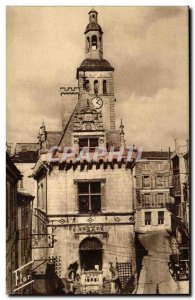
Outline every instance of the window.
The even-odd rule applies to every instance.
[[[89,80],[86,80],[83,85],[84,90],[88,92],[90,91],[90,89]]]
[[[144,188],[149,187],[150,187],[151,183],[150,180],[150,176],[143,176],[142,179],[143,184],[143,188],[146,187]]]
[[[145,212],[145,225],[151,225],[151,212]]]
[[[164,187],[164,180],[163,176],[156,176],[156,186],[159,187]]]
[[[85,147],[89,148],[90,153],[91,152],[95,151],[95,148],[98,147],[99,143],[99,139],[97,138],[80,138],[79,141],[79,151],[81,151],[83,147]]]
[[[95,214],[96,213],[101,212],[101,182],[81,182],[79,183],[78,184],[78,192],[79,212],[82,213],[87,213],[91,212]]]
[[[98,36],[94,35],[92,37],[92,50],[96,50],[97,48],[97,37]]]
[[[159,224],[164,224],[164,211],[159,211],[158,214],[158,224],[161,225]]]
[[[98,94],[98,80],[95,80],[94,83],[94,94]]]
[[[164,194],[163,193],[159,193],[157,194],[158,206],[164,206]]]
[[[107,94],[107,84],[106,80],[103,80],[103,94]]]
[[[144,201],[145,207],[147,207],[151,206],[151,195],[149,194],[144,194]]]

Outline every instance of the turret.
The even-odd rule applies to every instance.
[[[103,58],[103,45],[102,36],[103,32],[99,24],[98,23],[98,13],[93,8],[89,13],[89,23],[86,28],[84,34],[85,32],[85,50],[86,58],[99,59]]]

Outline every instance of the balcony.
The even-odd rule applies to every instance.
[[[103,273],[104,272],[95,270],[92,270],[88,271],[82,271],[80,275],[80,282],[81,286],[80,288],[82,293],[85,294],[92,293],[96,293],[98,294],[102,292],[103,284]]]

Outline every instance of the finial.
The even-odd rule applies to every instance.
[[[124,127],[122,119],[121,118],[121,122],[119,127],[120,129],[120,140],[121,146],[125,146],[124,131]]]
[[[124,127],[122,119],[121,118],[120,128],[119,126],[120,130],[120,134],[124,134]]]

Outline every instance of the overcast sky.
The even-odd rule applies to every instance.
[[[187,8],[183,7],[168,8],[164,7],[116,7],[97,7],[99,23],[103,30],[104,58],[108,60],[115,69],[115,86],[117,127],[121,118],[123,118],[125,127],[125,136],[128,145],[142,146],[147,150],[167,150],[170,145],[173,150],[175,137],[183,144],[188,137],[188,13]],[[88,13],[92,7],[7,7],[7,142],[36,142],[39,127],[44,119],[47,130],[61,130],[61,100],[59,89],[63,86],[77,86],[76,75],[76,69],[85,57],[84,50],[84,30],[88,22]]]

